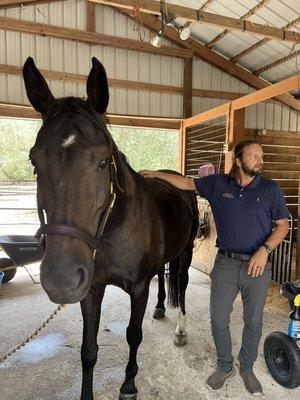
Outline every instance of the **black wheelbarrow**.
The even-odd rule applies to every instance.
[[[268,369],[275,381],[284,387],[291,389],[296,388],[300,386],[300,349],[295,340],[293,339],[285,333],[281,332],[271,332],[266,338],[264,344],[264,355]],[[300,279],[294,283],[288,282],[282,284],[281,294],[288,299],[291,311],[292,309],[296,295],[300,294]]]
[[[31,263],[36,262],[42,259],[44,254],[44,249],[39,245],[34,236],[18,235],[5,235],[0,237],[0,246],[4,252],[8,255],[8,257],[0,258],[0,271],[4,272],[3,283],[10,281],[14,277],[16,273],[17,267],[26,265]]]

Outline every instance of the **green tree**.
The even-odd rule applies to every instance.
[[[111,126],[109,129],[118,147],[126,156],[128,161],[133,169],[137,170],[146,168],[151,169],[177,169],[178,139],[178,135],[176,131]],[[38,131],[41,125],[40,121],[17,120],[7,119],[0,119],[0,182],[10,182],[31,181],[35,180],[33,174],[33,169],[31,164],[28,159],[29,150],[33,145]]]
[[[33,173],[33,169],[28,159],[29,150],[32,146],[35,140],[37,132],[41,124],[39,121],[4,119],[0,119],[0,181],[5,182],[31,181],[34,180]]]

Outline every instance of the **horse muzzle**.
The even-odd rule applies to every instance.
[[[61,262],[54,263],[54,261],[51,262],[45,257],[41,264],[40,276],[43,289],[45,290],[50,300],[55,303],[62,304],[67,304],[79,302],[85,297],[89,289],[92,280],[93,270],[93,266],[89,266],[74,262],[71,265]]]

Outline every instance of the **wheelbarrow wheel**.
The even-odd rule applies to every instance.
[[[4,276],[2,280],[2,283],[5,283],[13,279],[16,274],[17,268],[15,268],[4,271]],[[3,268],[9,267],[15,265],[13,261],[9,258],[0,258],[0,270],[1,272]]]
[[[268,335],[264,343],[264,355],[268,369],[275,380],[278,383],[282,386],[288,388],[297,388],[300,384],[300,350],[297,344],[287,335],[281,332],[273,332]]]

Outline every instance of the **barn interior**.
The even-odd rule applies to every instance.
[[[178,172],[191,177],[198,177],[202,166],[209,166],[217,173],[229,172],[233,147],[240,140],[252,138],[262,145],[264,152],[264,176],[275,180],[282,189],[289,211],[289,233],[274,254],[272,278],[265,315],[263,336],[257,369],[263,380],[266,398],[296,398],[300,393],[299,388],[291,390],[279,386],[267,371],[263,358],[263,340],[271,331],[287,331],[289,304],[279,293],[281,283],[300,279],[300,232],[297,228],[300,211],[300,12],[298,0],[174,0],[169,1],[89,0],[32,1],[0,0],[0,119],[40,121],[40,116],[29,104],[22,77],[22,67],[27,58],[32,57],[46,79],[53,94],[57,97],[74,96],[86,99],[86,79],[91,67],[91,57],[97,57],[105,67],[109,81],[110,97],[108,115],[110,127],[125,127],[172,133],[178,140],[176,159]],[[55,309],[39,284],[38,263],[29,267],[17,269],[17,276],[0,287],[1,331],[0,366],[3,383],[1,399],[40,400],[80,398],[80,353],[82,322],[78,305],[64,307],[37,336],[7,359],[1,360],[2,356],[28,338]],[[139,355],[140,370],[138,377],[139,396],[143,399],[172,399],[249,398],[238,376],[226,385],[225,392],[219,394],[211,393],[204,387],[207,374],[213,369],[215,356],[208,317],[209,299],[209,277],[216,251],[216,231],[210,205],[204,199],[198,198],[200,217],[206,228],[195,242],[190,281],[187,295],[189,347],[178,349],[172,344],[177,311],[169,310],[165,321],[157,321],[152,318],[157,292],[157,279],[153,279],[144,325],[144,339]],[[128,352],[125,338],[130,306],[127,296],[111,286],[106,295],[99,337],[100,352],[95,379],[95,399],[116,399],[123,379]],[[30,186],[32,202],[28,205],[13,198],[11,185],[4,181],[0,186],[0,235],[33,233],[38,226],[6,221],[6,217],[21,209],[34,208],[35,185]],[[238,298],[231,321],[235,353],[240,345],[242,303]]]

